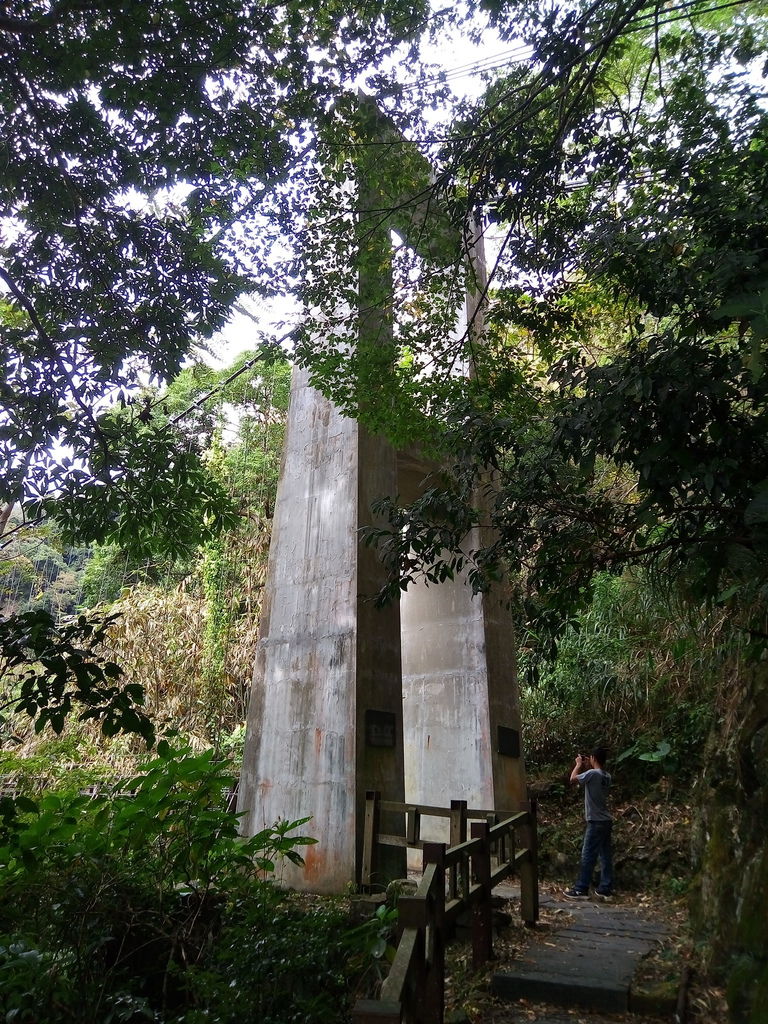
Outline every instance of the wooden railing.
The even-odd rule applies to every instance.
[[[398,902],[400,937],[394,961],[377,1000],[358,1000],[353,1011],[353,1024],[401,1024],[442,1024],[444,1009],[445,945],[459,915],[470,913],[474,968],[479,968],[492,957],[492,889],[511,874],[519,874],[521,886],[521,917],[531,926],[538,920],[538,885],[536,863],[536,806],[506,816],[502,812],[468,811],[465,802],[454,801],[451,810],[381,801],[376,793],[368,793],[366,819],[366,842],[368,885],[375,873],[376,845],[411,845],[423,850],[423,876],[414,896],[401,896]],[[451,845],[420,840],[420,816],[445,816],[452,820],[451,837],[460,839]],[[381,835],[377,830],[378,816],[381,811],[406,813],[406,836]],[[486,820],[470,822],[471,839],[465,838],[468,819],[482,817]]]
[[[421,831],[424,818],[447,818],[449,822],[449,848],[455,848],[466,842],[469,824],[483,821],[493,828],[500,823],[512,823],[508,829],[502,830],[492,842],[491,857],[496,866],[493,885],[512,874],[519,876],[521,889],[521,916],[526,923],[533,924],[538,920],[538,893],[536,803],[532,800],[524,805],[525,809],[517,812],[508,811],[469,809],[465,800],[453,800],[449,808],[381,800],[379,792],[368,791],[366,797],[363,850],[360,884],[363,891],[370,891],[377,886],[378,846],[392,846],[423,850],[434,842],[422,839]],[[382,814],[399,816],[405,820],[405,834],[382,833],[380,826]]]

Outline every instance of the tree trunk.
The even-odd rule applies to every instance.
[[[726,713],[720,716],[709,742],[709,759],[697,792],[698,806],[693,836],[693,858],[697,881],[692,907],[694,928],[707,947],[709,971],[725,983],[732,1020],[741,1024],[765,1024],[768,1004],[768,739],[768,664],[760,663],[745,666],[730,696]]]
[[[0,511],[0,539],[5,531],[5,529],[16,501],[9,501]]]

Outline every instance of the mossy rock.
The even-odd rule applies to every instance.
[[[749,950],[756,958],[768,957],[768,929],[766,925],[766,907],[768,907],[768,845],[744,862],[742,891],[749,896],[742,901],[736,930],[737,948]]]
[[[633,985],[630,994],[629,1008],[631,1013],[653,1016],[669,1016],[675,1012],[679,985],[676,981],[660,981],[641,985]]]
[[[768,963],[749,956],[743,956],[734,961],[727,976],[726,995],[731,1018],[737,1024],[768,1024]]]

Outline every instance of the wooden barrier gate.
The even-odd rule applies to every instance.
[[[538,893],[535,801],[517,813],[467,810],[466,801],[453,801],[450,809],[381,801],[378,793],[367,793],[362,886],[370,889],[375,877],[376,845],[396,845],[423,849],[423,876],[414,896],[401,896],[398,902],[400,939],[391,969],[377,1000],[358,1000],[352,1013],[353,1024],[442,1024],[444,1012],[445,947],[447,934],[461,913],[470,911],[474,969],[478,968],[492,957],[492,888],[510,875],[518,873],[521,886],[521,917],[531,927],[538,921]],[[447,817],[451,820],[450,845],[420,840],[420,817]],[[406,817],[406,836],[385,835],[378,832],[379,812],[403,812]],[[471,838],[467,840],[467,823],[471,821]],[[525,844],[518,847],[516,838]]]

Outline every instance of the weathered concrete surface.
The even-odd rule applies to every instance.
[[[498,997],[513,999],[523,998],[599,1011],[622,1013],[632,1010],[631,992],[632,980],[641,960],[667,935],[664,926],[649,920],[633,909],[621,906],[569,903],[562,904],[572,915],[571,923],[550,937],[546,944],[532,941],[519,958],[507,965],[492,977],[492,990]]]
[[[268,574],[240,789],[244,833],[252,834],[280,819],[313,818],[300,832],[317,837],[319,844],[305,849],[305,870],[286,863],[282,879],[289,885],[322,892],[338,892],[356,878],[360,853],[361,823],[366,789],[380,789],[385,799],[403,800],[402,731],[399,609],[395,606],[378,613],[366,598],[375,588],[376,569],[357,536],[370,497],[394,491],[396,458],[386,442],[366,437],[355,422],[345,418],[307,382],[305,372],[295,370]],[[368,708],[392,714],[395,722],[392,747],[366,747],[364,721]]]
[[[472,808],[516,809],[525,798],[525,783],[521,759],[498,754],[498,726],[508,727],[520,735],[520,721],[514,665],[514,647],[510,628],[502,632],[494,615],[494,599],[486,595],[473,595],[464,578],[436,586],[421,585],[410,588],[402,598],[403,688],[406,792],[408,801],[448,807],[452,799],[465,799]],[[435,820],[431,839],[445,839],[445,824]]]
[[[522,758],[499,752],[499,725],[520,737],[520,724],[511,627],[501,598],[473,596],[464,580],[410,591],[400,604],[377,610],[370,599],[382,584],[384,570],[373,549],[359,543],[359,527],[369,520],[371,503],[381,495],[399,493],[406,476],[388,443],[372,437],[308,386],[305,372],[295,371],[251,702],[240,790],[244,832],[251,835],[279,819],[313,818],[300,830],[319,841],[305,850],[306,868],[285,864],[282,877],[287,885],[322,892],[338,892],[359,876],[366,790],[379,789],[384,799],[402,801],[408,800],[447,807],[452,799],[465,799],[471,807],[516,809],[526,797]],[[388,713],[394,725],[391,747],[371,744],[366,728],[366,712]],[[382,879],[404,875],[403,850],[381,848]],[[435,819],[432,834],[426,821],[423,837],[447,841],[446,821]],[[384,831],[402,831],[400,822],[383,822]]]
[[[401,598],[406,797],[409,802],[448,807],[453,799],[465,799],[470,808],[518,809],[527,797],[522,749],[517,756],[499,752],[499,727],[520,736],[521,730],[513,624],[502,593],[474,595],[464,574],[438,586],[419,583],[410,587]],[[398,483],[403,501],[416,499],[430,467],[412,453],[400,453]],[[438,841],[448,841],[447,819],[432,818],[423,820],[422,837]],[[467,549],[480,544],[475,534],[467,538]]]

